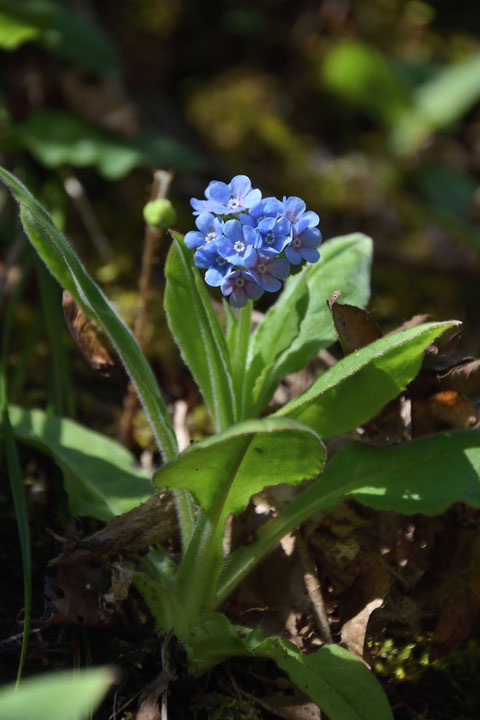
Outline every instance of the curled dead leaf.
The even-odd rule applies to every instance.
[[[449,368],[446,372],[439,374],[437,379],[438,385],[442,390],[454,390],[465,395],[471,395],[480,393],[480,359],[467,358]]]
[[[120,552],[138,551],[149,545],[164,542],[176,534],[177,528],[177,523],[172,496],[167,491],[160,491],[153,494],[151,498],[137,507],[124,514],[112,518],[105,527],[88,537],[84,538],[74,535],[66,540],[62,553],[57,557],[50,561],[50,565],[77,565],[85,563],[102,555],[114,554]]]
[[[363,659],[363,656],[367,625],[371,615],[374,611],[381,606],[383,602],[383,598],[374,598],[355,616],[346,622],[341,629],[341,638],[342,642],[348,650]]]
[[[106,346],[106,342],[100,329],[93,320],[89,318],[67,290],[63,290],[62,304],[65,320],[69,331],[86,360],[92,368],[104,376],[108,376],[110,372],[110,368],[115,364]]]
[[[336,332],[345,355],[349,354],[375,341],[383,336],[381,329],[371,315],[364,309],[354,306],[346,304],[339,304],[337,301],[343,293],[340,291],[335,291],[330,297],[328,301],[328,306],[331,312]]]

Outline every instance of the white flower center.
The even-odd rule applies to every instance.
[[[228,203],[228,207],[233,210],[236,210],[242,206],[242,204],[240,200],[236,198],[231,198]]]
[[[239,240],[235,242],[233,246],[234,251],[238,253],[242,253],[245,249],[245,244],[241,241]]]
[[[235,283],[238,288],[240,288],[244,286],[245,285],[245,281],[243,277],[238,277],[235,279]]]
[[[213,230],[206,234],[205,239],[205,240],[207,243],[213,241],[216,237],[217,236],[215,232]]]

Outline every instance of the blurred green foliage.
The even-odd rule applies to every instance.
[[[480,189],[480,26],[475,8],[465,0],[455,4],[422,0],[325,0],[315,3],[280,0],[235,0],[189,3],[184,0],[91,0],[79,3],[72,0],[0,0],[0,151],[2,161],[16,171],[59,218],[98,277],[108,278],[109,292],[129,312],[139,270],[143,229],[142,215],[154,167],[172,168],[177,174],[170,195],[178,213],[177,229],[185,232],[193,227],[188,198],[201,196],[210,178],[229,180],[235,173],[246,173],[269,194],[287,193],[302,196],[320,215],[324,238],[359,230],[373,236],[375,244],[373,307],[377,315],[391,325],[417,312],[430,312],[438,319],[455,315],[470,325],[468,351],[480,352],[480,301],[476,291],[480,270]],[[16,232],[12,205],[4,205],[0,250],[7,259]],[[162,337],[149,329],[161,365],[169,364],[170,356],[162,359]],[[85,195],[79,198],[68,192],[72,175]],[[162,286],[161,264],[166,248],[161,248],[155,281]]]

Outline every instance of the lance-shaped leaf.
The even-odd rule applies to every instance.
[[[170,328],[180,348],[181,354],[197,383],[211,413],[217,430],[225,429],[234,422],[234,401],[232,379],[229,355],[225,339],[210,301],[202,278],[193,263],[193,254],[184,246],[182,236],[173,232],[174,241],[170,250],[165,269],[167,284],[165,294],[165,307]]]
[[[355,443],[336,454],[319,481],[309,488],[305,502],[312,503],[317,507],[333,507],[342,497],[353,497],[363,503],[381,510],[392,510],[407,514],[413,513],[438,514],[447,509],[452,503],[460,501],[474,507],[480,507],[480,430],[457,431],[421,438],[399,446],[377,448]]]
[[[100,289],[88,274],[69,243],[56,226],[47,212],[20,182],[10,173],[0,167],[0,177],[9,188],[20,207],[22,221],[27,235],[45,264],[58,281],[81,306],[85,313],[95,320],[102,329],[116,350],[133,382],[150,422],[158,443],[166,459],[172,458],[177,452],[176,441],[170,418],[153,373],[132,332],[117,314]]]
[[[111,684],[115,681],[115,676],[110,668],[80,669],[75,672],[50,673],[25,680],[18,686],[6,685],[0,689],[0,717],[4,720],[45,720],[49,718],[57,720],[82,720],[92,716],[92,712],[99,703]]]
[[[39,410],[27,410],[12,406],[9,410],[10,419],[15,437],[51,456],[63,472],[64,486],[68,495],[70,512],[74,515],[92,517],[105,521],[118,514],[126,512],[148,499],[154,491],[148,473],[134,468],[135,459],[128,450],[116,442],[69,419],[57,417]]]
[[[322,437],[328,437],[348,432],[372,417],[388,402],[399,394],[416,375],[420,367],[424,350],[446,329],[459,323],[451,321],[442,323],[428,323],[384,337],[345,357],[321,376],[301,395],[285,405],[276,415],[293,417],[312,428]]]
[[[276,544],[285,535],[319,510],[333,508],[341,499],[350,497],[379,510],[390,510],[407,514],[421,513],[434,515],[445,511],[452,503],[460,501],[480,508],[480,430],[457,431],[421,438],[402,445],[382,448],[359,444],[351,445],[338,452],[319,478],[287,507],[258,531],[258,539],[248,547],[242,547],[233,554],[221,577],[219,585],[218,602],[225,598],[230,592]]]
[[[248,359],[247,381],[252,393],[252,405],[255,409],[253,414],[258,414],[268,402],[282,377],[303,367],[308,359],[316,354],[320,349],[333,343],[337,338],[326,302],[333,291],[341,289],[346,301],[362,306],[367,303],[370,292],[370,269],[372,253],[372,240],[359,232],[330,240],[321,247],[321,258],[319,262],[304,267],[302,271],[290,277],[277,301],[267,313],[251,340]]]
[[[223,503],[223,513],[237,513],[245,508],[251,496],[267,486],[284,482],[294,485],[303,479],[315,477],[322,469],[325,453],[323,444],[317,434],[309,428],[290,418],[268,418],[244,421],[189,447],[174,460],[162,467],[153,478],[156,487],[185,488],[191,492],[202,509],[208,514],[220,497]]]
[[[281,669],[285,671],[294,683],[310,697],[331,720],[393,720],[393,715],[386,696],[379,682],[362,661],[337,645],[326,645],[312,654],[302,655],[293,644],[279,637],[273,637],[266,640],[256,648],[256,654],[272,657]]]

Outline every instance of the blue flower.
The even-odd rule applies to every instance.
[[[194,257],[194,264],[201,269],[206,269],[205,278],[205,282],[209,285],[215,287],[220,286],[226,274],[232,267],[230,263],[218,254],[215,244],[211,243],[196,250]]]
[[[257,231],[253,228],[247,225],[243,225],[237,220],[232,219],[226,222],[224,226],[224,234],[215,240],[218,253],[229,262],[234,265],[243,267],[254,250],[254,245],[258,237]]]
[[[191,231],[186,234],[184,238],[184,242],[189,249],[193,249],[201,247],[215,241],[218,236],[222,235],[224,223],[221,219],[214,217],[214,215],[210,213],[202,213],[197,218],[195,223],[199,231]]]
[[[289,262],[284,258],[278,258],[277,251],[270,249],[262,249],[250,257],[247,262],[247,265],[249,273],[261,288],[269,292],[275,292],[279,290],[281,286],[280,278],[282,280],[288,276],[290,268]]]
[[[221,290],[224,296],[229,296],[229,301],[232,306],[238,308],[244,307],[247,303],[249,298],[256,299],[263,293],[262,289],[248,272],[241,270],[232,270],[227,273],[221,285]]]
[[[293,265],[298,265],[304,260],[311,263],[315,262],[320,258],[320,254],[315,248],[321,243],[322,237],[320,231],[316,228],[309,225],[310,219],[305,217],[294,225],[291,243],[285,249],[285,255],[288,261]]]
[[[277,219],[274,217],[264,217],[258,224],[257,229],[261,239],[261,247],[273,249],[278,253],[282,252],[285,247],[291,241],[291,224],[284,216]]]
[[[205,212],[205,210],[221,215],[231,215],[246,211],[258,203],[261,199],[261,191],[257,189],[252,189],[250,179],[244,175],[239,175],[234,177],[228,185],[226,183],[215,181],[210,182],[205,192],[206,200],[191,199],[191,205],[197,213]]]
[[[288,198],[284,197],[282,204],[284,216],[294,225],[301,220],[308,220],[308,227],[315,227],[319,222],[319,216],[315,213],[311,211],[306,212],[306,206],[304,201],[298,197],[293,196]]]
[[[303,261],[316,262],[320,256],[317,247],[321,241],[321,234],[317,227],[320,219],[315,212],[307,211],[305,202],[297,196],[285,197],[281,201],[274,197],[262,198],[260,190],[252,188],[250,179],[243,175],[237,175],[228,184],[212,180],[207,187],[204,200],[191,199],[198,230],[185,234],[185,245],[191,249],[195,249],[194,264],[205,271],[205,280],[208,285],[221,288],[223,295],[228,297],[231,305],[237,308],[245,306],[249,298],[259,298],[263,291],[277,292],[290,271],[290,264],[298,265]]]

